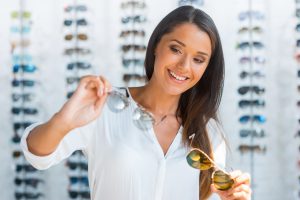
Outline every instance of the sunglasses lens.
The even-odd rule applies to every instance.
[[[226,190],[230,189],[233,185],[234,184],[234,180],[231,178],[229,174],[227,174],[224,172],[220,170],[218,170],[214,172],[212,180],[213,183],[216,188],[216,189],[221,190]]]
[[[135,125],[137,127],[142,130],[147,130],[151,129],[155,121],[153,117],[150,113],[145,110],[141,108],[136,108],[133,114],[133,122]]]
[[[117,113],[123,110],[127,107],[128,107],[129,103],[128,99],[122,94],[116,91],[113,91],[108,95],[107,100],[107,104],[110,110],[113,112]]]
[[[206,170],[210,169],[213,165],[213,164],[205,154],[204,154],[200,151],[196,149],[194,149],[188,154],[186,158],[189,165],[194,168],[202,170]]]

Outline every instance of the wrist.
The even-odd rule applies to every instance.
[[[48,121],[50,122],[48,122],[50,126],[51,126],[59,133],[63,136],[65,135],[73,129],[73,127],[72,127],[70,122],[63,117],[60,112],[58,112],[53,115],[53,117]]]

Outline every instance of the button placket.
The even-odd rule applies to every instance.
[[[155,200],[162,200],[163,194],[164,183],[165,179],[166,165],[166,161],[163,157],[163,160],[162,158],[159,164],[159,168],[157,176],[157,180],[155,196]]]

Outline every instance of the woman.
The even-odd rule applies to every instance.
[[[167,15],[156,27],[150,38],[146,54],[145,64],[146,74],[149,80],[146,85],[140,87],[120,89],[117,93],[112,92],[110,83],[102,76],[87,76],[82,78],[74,94],[65,104],[48,122],[41,124],[35,124],[27,128],[21,142],[27,160],[38,169],[45,169],[60,162],[72,154],[76,150],[82,150],[87,157],[89,169],[88,173],[92,199],[123,200],[186,200],[207,199],[213,191],[223,200],[243,200],[250,199],[251,191],[249,186],[250,178],[248,174],[237,171],[230,173],[235,182],[231,189],[224,191],[217,190],[211,182],[212,170],[200,171],[189,166],[186,159],[191,146],[201,149],[218,163],[223,162],[225,158],[223,138],[218,134],[213,133],[217,126],[217,113],[223,89],[224,65],[223,54],[218,32],[211,18],[203,12],[190,6],[184,6],[176,9]],[[137,124],[139,118],[131,118],[136,111],[149,114],[155,122],[147,129]],[[127,100],[128,108],[112,112],[114,108],[109,98],[114,99],[116,94],[122,93]],[[194,133],[193,144],[189,138]]]

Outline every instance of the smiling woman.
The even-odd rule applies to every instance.
[[[203,200],[208,198],[212,192],[216,192],[223,200],[229,200],[233,199],[244,200],[250,199],[249,175],[239,171],[229,174],[213,168],[220,165],[224,166],[225,155],[224,136],[219,132],[217,113],[222,94],[224,77],[224,61],[222,48],[218,32],[211,18],[201,10],[188,6],[182,6],[169,13],[156,27],[149,40],[145,61],[145,68],[148,81],[144,86],[131,88],[112,88],[109,82],[102,76],[87,76],[81,79],[76,91],[60,110],[48,122],[35,124],[26,129],[21,142],[24,154],[30,163],[38,169],[46,169],[60,162],[77,150],[82,150],[88,158],[89,181],[92,199],[127,200]],[[200,168],[209,161],[209,167]],[[192,149],[197,153],[188,154]],[[220,188],[227,191],[216,190]],[[189,141],[192,135],[193,141]],[[225,174],[227,178],[221,178]]]

